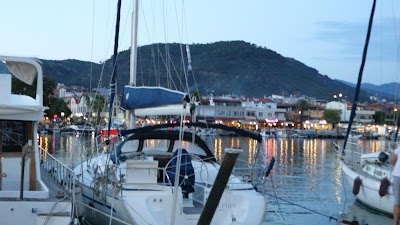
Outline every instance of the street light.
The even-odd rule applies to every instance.
[[[336,94],[338,95],[334,94],[333,97],[335,99],[342,98],[343,94],[342,96],[342,93]]]
[[[61,122],[64,123],[64,118],[65,114],[62,110],[62,112],[60,112],[61,118]]]

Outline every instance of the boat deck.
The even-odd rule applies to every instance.
[[[204,206],[199,203],[198,203],[195,201],[184,199],[184,204],[183,211],[185,214],[194,215],[200,215],[202,213],[203,209]],[[185,203],[185,201],[188,201],[188,203]]]
[[[41,168],[40,170],[41,174],[41,178],[42,182],[46,185],[49,190],[49,198],[39,198],[41,199],[35,198],[34,199],[28,198],[22,198],[24,199],[16,198],[1,198],[0,196],[0,201],[47,201],[51,202],[60,201],[70,201],[70,197],[68,193],[64,190],[64,186],[59,182],[52,177],[50,172],[45,169],[46,168]],[[7,190],[1,190],[0,188],[0,191],[15,191],[15,190],[19,191],[20,189],[20,184],[18,183],[14,183],[12,188],[11,189],[9,183]]]
[[[41,178],[44,184],[48,187],[49,191],[49,198],[55,200],[53,199],[58,199],[66,197],[68,193],[65,192],[62,185],[54,179],[51,175],[51,173],[44,168],[41,168]]]
[[[345,162],[348,167],[355,172],[362,178],[363,177],[367,177],[370,179],[375,180],[380,182],[384,177],[391,177],[391,173],[392,169],[391,170],[391,165],[387,162],[383,164],[377,163],[369,163],[365,166],[366,168],[364,169],[364,166],[358,161],[351,162],[350,160],[346,160]]]

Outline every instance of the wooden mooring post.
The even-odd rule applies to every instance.
[[[217,175],[211,190],[204,208],[198,222],[198,225],[209,225],[211,222],[219,203],[232,171],[235,164],[237,160],[238,156],[242,151],[241,149],[227,148],[225,150],[225,155],[219,171]]]

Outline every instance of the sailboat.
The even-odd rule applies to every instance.
[[[368,47],[368,45],[375,8],[376,1],[374,1],[371,13],[366,42],[364,49],[363,58],[356,88],[349,124],[341,153],[342,159],[342,171],[345,178],[352,187],[352,192],[359,201],[368,206],[375,209],[389,214],[393,214],[394,197],[392,184],[392,170],[393,168],[388,159],[390,158],[391,153],[389,150],[385,151],[371,153],[367,152],[359,145],[355,143],[347,143],[351,130],[351,126],[355,116],[355,111],[358,99],[362,77],[362,74]],[[336,149],[340,151],[340,146],[336,145]]]
[[[67,191],[73,186],[72,179],[68,181],[59,175],[69,176],[73,177],[73,173],[61,163],[48,154],[46,150],[40,148],[37,138],[39,127],[38,122],[43,120],[45,108],[43,104],[43,79],[42,68],[39,61],[31,58],[0,56],[0,63],[4,62],[9,70],[4,74],[0,74],[0,175],[0,224],[24,224],[28,225],[51,224],[61,224],[66,225],[73,222],[73,202],[74,198],[70,198]],[[34,98],[24,94],[12,94],[12,88],[13,76],[33,88],[36,78],[36,89]],[[57,167],[57,171],[48,166],[48,162]],[[39,157],[47,158],[46,162]]]
[[[264,220],[267,207],[265,196],[261,193],[267,172],[271,170],[273,162],[267,168],[265,160],[262,138],[258,135],[244,130],[217,124],[189,123],[183,123],[186,113],[195,114],[195,104],[189,94],[160,87],[138,87],[133,82],[125,87],[121,106],[131,113],[132,117],[136,116],[156,114],[161,115],[175,115],[178,111],[181,117],[180,123],[163,124],[119,131],[125,140],[112,149],[113,143],[109,144],[104,152],[81,162],[74,170],[77,178],[76,183],[82,190],[83,201],[85,205],[84,218],[94,224],[132,224],[139,225],[150,224],[157,225],[171,224],[175,225],[208,224],[220,225],[231,224],[261,224]],[[227,149],[222,164],[218,163],[212,151],[204,141],[193,132],[184,132],[185,127],[224,129],[242,136],[255,139],[258,143],[258,157],[262,163],[254,162],[253,164],[234,169],[235,162],[241,150],[237,149]],[[134,3],[133,24],[137,24],[137,16],[138,2]],[[131,61],[136,58],[136,44],[132,44],[131,53]],[[114,48],[114,73],[115,71],[117,50]],[[116,86],[112,81],[110,87]],[[132,42],[136,41],[135,34]],[[112,119],[110,110],[110,124]],[[113,75],[111,80],[116,81]],[[172,129],[179,126],[178,130]]]

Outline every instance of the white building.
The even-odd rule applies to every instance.
[[[251,124],[256,125],[266,123],[267,120],[276,122],[279,121],[286,121],[285,113],[285,109],[276,108],[278,104],[267,98],[243,98],[227,96],[223,96],[221,97],[216,97],[208,99],[202,99],[202,104],[197,107],[196,111],[198,120],[205,120],[209,122],[230,122],[239,121],[243,124]]]
[[[348,121],[350,120],[351,110],[351,103],[349,106],[347,103],[332,101],[333,102],[328,102],[326,106],[326,109],[330,109],[339,110],[341,111],[341,121]],[[374,116],[375,115],[375,111],[371,110],[367,110],[360,106],[356,108],[356,114],[354,120],[354,122],[365,123],[373,123],[374,121],[373,115]]]
[[[267,98],[244,98],[242,101],[242,105],[245,109],[245,119],[250,119],[259,121],[272,120],[286,121],[286,117],[285,116],[286,110],[284,109],[277,108],[277,103]]]

